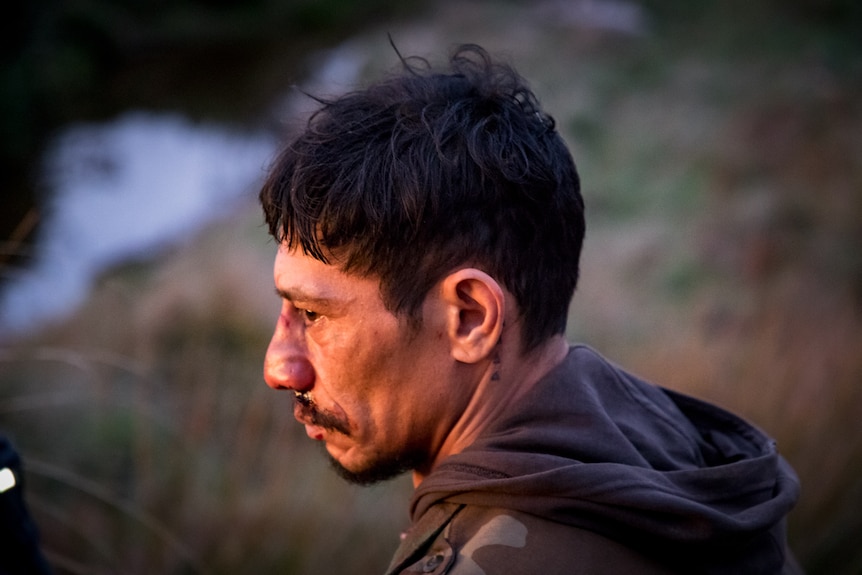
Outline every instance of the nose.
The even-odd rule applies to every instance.
[[[264,362],[264,379],[269,387],[276,389],[287,389],[302,393],[308,391],[313,387],[315,378],[314,370],[308,359],[304,342],[300,332],[302,325],[293,325],[288,314],[282,313],[278,321],[273,335],[267,350]]]

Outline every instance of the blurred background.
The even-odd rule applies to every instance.
[[[809,574],[862,574],[862,264],[862,4],[849,0],[738,1],[628,0],[365,0],[32,0],[5,7],[0,75],[0,243],[0,431],[11,438],[24,458],[28,503],[41,531],[45,554],[57,573],[269,573],[382,572],[407,524],[408,478],[362,490],[342,484],[292,418],[291,399],[264,386],[260,366],[279,302],[272,293],[271,264],[275,252],[256,205],[257,187],[278,145],[314,106],[302,91],[330,96],[377,77],[397,64],[388,35],[403,53],[439,59],[456,43],[475,42],[510,61],[527,77],[573,150],[589,207],[581,286],[572,305],[569,334],[650,380],[718,403],[747,417],[775,437],[802,479],[802,499],[790,518],[790,543]]]

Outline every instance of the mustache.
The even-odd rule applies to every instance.
[[[350,427],[346,420],[331,412],[319,409],[312,399],[306,394],[297,394],[295,398],[295,403],[299,406],[301,417],[309,421],[312,425],[320,427],[330,431],[335,431],[346,436],[350,436]]]

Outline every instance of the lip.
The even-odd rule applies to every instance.
[[[297,403],[294,407],[294,417],[297,422],[306,426],[312,426],[311,421],[311,417],[303,407]]]
[[[312,424],[310,415],[305,407],[298,403],[294,407],[294,417],[299,423],[305,426],[306,432],[309,438],[320,441],[323,440],[325,431],[322,427]]]
[[[322,428],[309,424],[305,424],[305,429],[308,436],[310,438],[317,441],[323,441],[324,437],[324,431]]]

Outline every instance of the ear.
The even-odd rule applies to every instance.
[[[464,268],[454,272],[444,278],[441,285],[442,297],[447,307],[447,334],[450,340],[453,359],[465,363],[475,363],[490,355],[502,335],[505,299],[503,290],[496,280],[483,271],[472,268]]]

